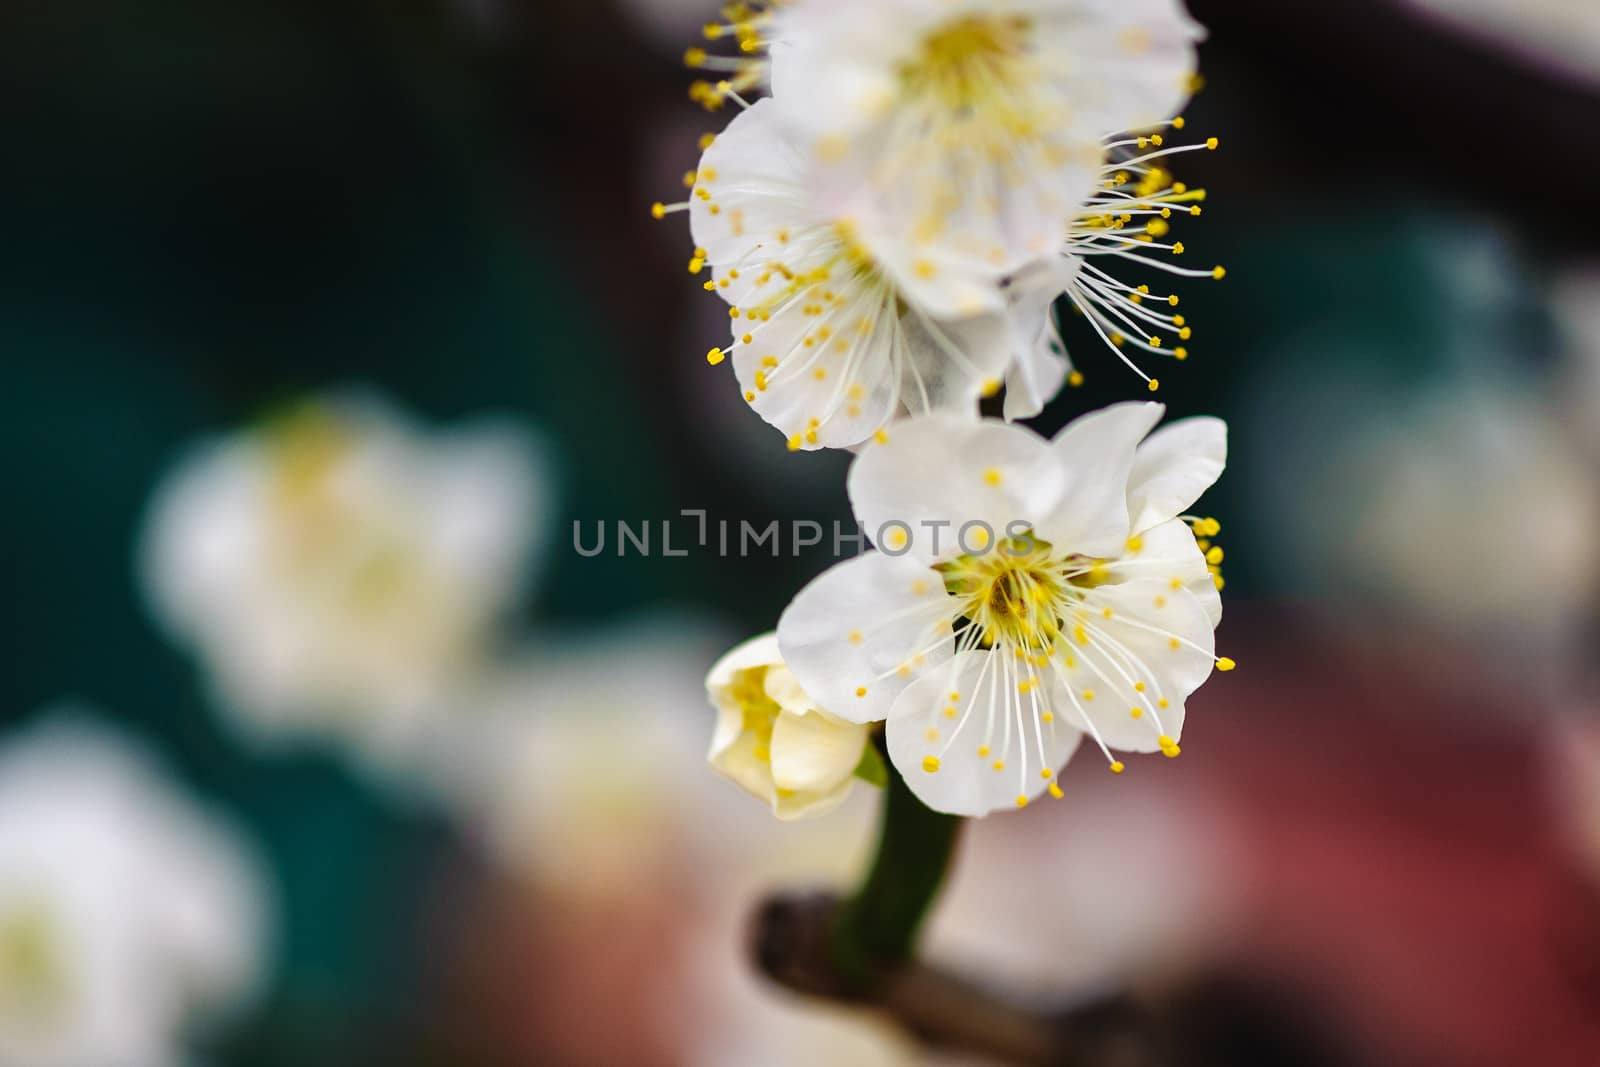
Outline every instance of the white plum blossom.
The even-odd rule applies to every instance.
[[[695,270],[709,263],[713,277],[705,284],[730,304],[732,342],[709,353],[713,365],[730,355],[742,394],[753,409],[785,434],[792,449],[857,446],[898,416],[940,410],[975,411],[979,397],[996,393],[1018,353],[1026,356],[1035,341],[1025,335],[1027,321],[1042,328],[1044,305],[1029,305],[1015,327],[1008,319],[1009,300],[995,277],[971,284],[952,274],[944,285],[933,263],[914,262],[902,269],[878,258],[870,219],[828,210],[818,201],[810,173],[815,169],[774,121],[774,101],[764,99],[738,116],[704,153],[687,206],[696,248]]]
[[[1178,753],[1187,698],[1213,671],[1234,664],[1214,656],[1213,631],[1220,619],[1220,547],[1196,540],[1216,534],[1216,521],[1184,515],[1226,465],[1226,426],[1212,417],[1181,420],[1150,435],[1165,410],[1157,403],[1127,403],[1081,417],[1050,442],[1018,426],[937,415],[909,421],[855,458],[847,483],[853,510],[879,549],[832,567],[798,594],[781,618],[777,633],[784,661],[807,692],[836,715],[859,723],[886,719],[889,756],[916,794],[936,810],[973,816],[1023,804],[1047,789],[1059,796],[1056,775],[1086,733],[1100,746],[1115,773],[1124,769],[1111,751]]]
[[[1102,341],[1155,391],[1160,382],[1127,356],[1130,350],[1185,360],[1191,328],[1175,309],[1179,296],[1120,280],[1128,268],[1193,278],[1224,276],[1222,267],[1180,267],[1184,243],[1170,237],[1174,215],[1200,216],[1205,193],[1173,178],[1171,156],[1218,147],[1215,136],[1191,144],[1168,143],[1187,120],[1171,116],[1192,73],[1192,44],[1181,12],[1163,0],[1167,23],[1147,11],[1172,47],[1152,49],[1174,68],[1171,92],[1144,94],[1164,107],[1134,135],[1091,123],[1074,153],[1070,193],[1057,197],[1044,167],[1031,164],[1002,182],[1005,169],[965,131],[940,152],[941,136],[917,126],[893,175],[881,192],[866,173],[836,174],[839,164],[810,149],[811,136],[789,111],[815,117],[829,87],[783,88],[739,114],[720,136],[710,136],[684,203],[654,205],[657,217],[687,209],[696,246],[690,271],[713,270],[705,286],[730,303],[731,342],[707,353],[714,366],[731,354],[741,393],[754,410],[786,435],[790,448],[855,447],[895,418],[944,410],[969,413],[1005,385],[1005,416],[1012,420],[1036,415],[1064,384],[1082,381],[1068,361],[1054,316],[1055,299],[1069,296]],[[964,5],[900,1],[851,8],[860,19],[895,22],[873,46],[873,57],[957,7],[946,36],[927,46],[950,60],[958,83],[1007,79],[989,69],[1000,59],[953,55],[963,48],[985,49],[1016,31],[1019,63],[1052,42],[1037,4],[998,4],[986,14],[964,13]],[[725,27],[754,42],[767,23],[793,27],[775,53],[803,52],[828,33],[817,11],[850,21],[827,0],[816,0]],[[1084,19],[1074,30],[1140,39],[1116,14],[1069,14],[1067,2],[1051,18]],[[1025,251],[1007,246],[1004,235],[975,238],[970,231],[998,225],[1012,235],[1025,225],[1030,234]],[[1000,183],[1005,196],[971,175],[948,172],[949,156]],[[924,184],[936,205],[907,216]],[[881,131],[867,135],[867,154],[889,151]],[[962,124],[983,110],[974,103],[955,108]],[[1140,112],[1134,95],[1119,99],[1123,115]],[[912,93],[892,106],[917,109],[922,96]],[[991,115],[978,129],[1006,128]],[[999,219],[1002,206],[1017,213],[1016,220]],[[711,63],[699,49],[690,60]]]
[[[229,825],[199,808],[169,783],[154,760],[121,735],[72,716],[55,717],[8,740],[0,750],[0,1063],[38,1067],[171,1067],[190,1061],[184,1049],[194,1027],[240,1008],[263,978],[267,893],[255,858]]]
[[[817,706],[783,663],[775,633],[752,639],[728,653],[710,669],[706,684],[709,697],[719,716],[708,758],[715,770],[770,806],[778,818],[787,820],[828,813],[847,799],[869,738],[869,725],[842,720]]]
[[[1174,0],[805,0],[777,7],[768,33],[772,98],[819,168],[819,194],[825,210],[871,217],[875,258],[922,281],[913,291],[937,308],[940,294],[976,289],[1055,250],[1100,180],[1106,137],[1117,132],[1163,127],[1188,99],[1195,70],[1195,43],[1204,32]]]
[[[382,765],[403,758],[428,723],[450,709],[454,691],[480,671],[502,617],[522,589],[546,504],[546,489],[534,443],[519,426],[501,420],[441,431],[426,430],[372,398],[344,395],[318,399],[263,425],[203,443],[181,462],[155,494],[143,541],[143,578],[152,608],[174,638],[197,653],[221,705],[252,738],[271,740],[333,734]]]

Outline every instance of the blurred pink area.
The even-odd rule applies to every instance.
[[[1247,872],[1241,905],[1251,918],[1229,950],[1243,966],[1268,972],[1304,990],[1384,1063],[1592,1065],[1600,1037],[1593,973],[1600,972],[1600,890],[1581,882],[1550,795],[1539,722],[1552,720],[1556,708],[1524,705],[1534,692],[1491,688],[1466,655],[1457,661],[1372,634],[1357,643],[1299,631],[1292,618],[1245,609],[1223,631],[1241,654],[1242,669],[1197,695],[1180,765],[1172,770],[1190,801],[1215,800],[1223,806]]]
[[[1257,979],[1303,1002],[1319,1024],[1350,1042],[1357,1062],[1414,1065],[1589,1065],[1600,1042],[1600,889],[1584,880],[1567,819],[1558,818],[1541,722],[1551,709],[1515,706],[1530,693],[1487,685],[1467,657],[1375,634],[1342,638],[1305,628],[1290,611],[1244,606],[1224,624],[1222,647],[1242,664],[1195,698],[1180,759],[1142,758],[1116,778],[1087,755],[1068,768],[1065,800],[974,824],[928,934],[929,953],[1005,988],[1065,998],[1111,983],[1145,987],[1217,970]],[[741,1027],[774,1028],[750,1007],[757,999],[790,1005],[787,993],[759,992],[743,961],[740,929],[763,884],[794,885],[793,875],[764,883],[725,857],[726,872],[684,862],[693,852],[666,844],[634,874],[607,892],[582,897],[485,880],[458,919],[444,985],[474,1049],[503,1062],[700,1063],[707,1040],[744,1048]],[[887,1063],[887,1051],[848,1062]],[[726,804],[754,803],[730,791]]]

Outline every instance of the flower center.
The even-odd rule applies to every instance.
[[[968,639],[983,647],[1005,647],[1047,650],[1053,646],[1072,607],[1084,598],[1084,590],[1094,585],[1095,562],[1074,557],[1059,557],[1050,543],[1028,534],[999,542],[992,550],[978,556],[964,555],[937,568],[943,575],[947,592],[961,602],[960,613],[974,633]]]
[[[65,980],[59,956],[59,941],[50,912],[38,904],[14,908],[0,918],[0,1015],[15,1013],[26,1018],[36,1019],[59,1003],[65,989]]]
[[[926,92],[953,108],[968,109],[977,106],[988,94],[1008,89],[1019,79],[1016,61],[1026,53],[1032,31],[1031,19],[1018,16],[973,15],[957,19],[942,25],[923,40],[919,55],[900,69],[902,84],[911,92]]]
[[[765,691],[765,680],[769,667],[764,665],[743,670],[735,675],[730,692],[742,712],[742,729],[754,739],[755,745],[753,755],[763,762],[769,760],[773,730],[781,708]]]

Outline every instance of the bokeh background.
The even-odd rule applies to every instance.
[[[702,670],[730,643],[765,628],[829,556],[580,557],[572,524],[667,519],[690,507],[733,522],[846,519],[842,456],[790,454],[702,354],[724,336],[726,313],[685,271],[688,234],[647,207],[673,195],[713,119],[688,102],[681,53],[714,10],[689,0],[464,0],[396,5],[358,0],[13,3],[0,18],[0,191],[0,458],[6,631],[0,721],[15,738],[67,700],[156,754],[177,789],[226,816],[257,856],[265,910],[258,993],[188,1041],[200,1061],[224,1065],[925,1063],[926,1053],[869,1019],[804,1006],[745,973],[741,925],[763,886],[847,883],[871,844],[870,791],[824,821],[782,826],[706,769]],[[1223,521],[1228,599],[1220,646],[1242,666],[1195,697],[1183,757],[1115,780],[1086,764],[1063,776],[1069,799],[973,826],[928,941],[934,957],[1001,987],[1064,1000],[1103,988],[1171,989],[1195,1002],[1193,1063],[1592,1064],[1600,1034],[1600,712],[1594,654],[1600,611],[1600,221],[1600,21],[1587,1],[1357,0],[1327,5],[1191,0],[1209,33],[1190,127],[1223,140],[1178,175],[1212,194],[1184,241],[1229,277],[1183,289],[1194,358],[1160,373],[1172,413],[1219,413],[1232,423],[1232,464],[1204,507]],[[517,428],[529,465],[525,572],[496,616],[496,670],[437,723],[448,769],[424,773],[322,735],[262,742],[226,708],[205,662],[153,609],[147,553],[153,499],[198,442],[265,430],[313,397],[370,396],[423,437],[489,417]],[[1037,423],[1046,431],[1139,385],[1086,337],[1068,334],[1085,385],[1060,397]]]

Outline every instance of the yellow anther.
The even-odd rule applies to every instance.
[[[992,487],[996,487],[1000,485],[1002,481],[1002,474],[999,469],[990,467],[986,470],[983,475],[985,483]]]
[[[1224,557],[1223,549],[1219,546],[1212,546],[1206,554],[1206,561],[1210,564],[1215,565],[1222,564]]]
[[[1186,123],[1186,119],[1180,115],[1172,120],[1172,127],[1179,130],[1183,129]]]
[[[1148,389],[1150,392],[1154,392],[1158,391],[1160,384],[1159,380],[1151,378],[1148,383]]]
[[[1183,347],[1174,348],[1174,358],[1180,361],[1183,361],[1187,359],[1189,354],[1187,349]]]
[[[849,633],[848,638],[849,642],[853,644],[860,644],[863,639],[862,633],[858,630],[854,630]]]
[[[1028,798],[1024,795],[1018,795],[1016,799],[1016,806],[1020,809],[1025,808],[1028,803]]]
[[[866,687],[858,687],[856,691],[856,696],[859,698],[863,698],[867,695],[867,691]]]
[[[715,366],[723,362],[725,355],[722,349],[714,347],[707,352],[706,359],[709,365]]]
[[[1119,761],[1114,761],[1108,766],[1111,773],[1119,775],[1125,772],[1125,765]]]
[[[1218,148],[1219,144],[1219,139],[1213,136],[1208,138],[1205,143],[1207,150],[1214,150]]]
[[[656,202],[651,206],[651,214],[654,219],[659,220],[664,219],[666,212],[666,207],[664,203]]]
[[[995,396],[999,391],[1002,385],[1001,379],[989,379],[983,384],[980,395],[985,398],[989,398]]]
[[[707,59],[707,53],[705,49],[697,47],[691,47],[686,50],[684,54],[684,59],[685,65],[691,68],[697,68],[703,65]]]
[[[881,429],[881,428],[874,433],[874,439],[879,445],[888,444],[889,438],[885,430]]]
[[[1234,670],[1237,665],[1235,661],[1227,657],[1222,657],[1217,660],[1216,666],[1219,671],[1226,672]]]
[[[1082,693],[1082,697],[1085,702],[1093,701],[1095,697],[1095,694],[1093,690],[1084,690]]]
[[[923,770],[928,773],[936,773],[940,768],[940,760],[934,756],[928,756],[923,759],[922,764]]]
[[[789,451],[797,451],[801,449],[802,445],[802,437],[797,434],[789,437],[787,441],[787,447]]]
[[[1181,242],[1175,242],[1171,250],[1173,255],[1181,255],[1185,250],[1185,245]]]
[[[1144,713],[1142,709],[1137,707],[1135,707],[1130,709],[1130,715],[1132,719],[1137,720],[1142,719]]]
[[[710,148],[716,137],[714,133],[708,132],[701,135],[698,142],[699,149],[703,152]]]
[[[1055,799],[1061,799],[1064,795],[1058,784],[1052,782],[1049,788],[1050,795]]]
[[[1005,770],[1005,762],[1002,760],[995,760],[992,765],[994,771],[1001,772]]]
[[[1041,712],[1040,718],[1043,723],[1048,724],[1054,722],[1054,716],[1052,712],[1048,711]]]
[[[977,750],[977,754],[979,758],[985,758],[990,754],[990,749],[988,745],[980,745]]]
[[[1084,380],[1083,375],[1077,369],[1070,372],[1067,381],[1068,387],[1078,387],[1082,385]]]
[[[1177,745],[1173,745],[1163,749],[1163,754],[1168,758],[1177,758],[1181,753],[1181,747]]]
[[[1225,268],[1219,265],[1212,270],[1212,277],[1217,280],[1222,280],[1226,274]]]

